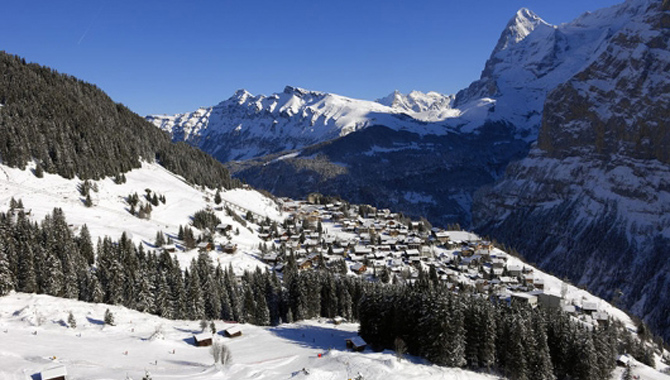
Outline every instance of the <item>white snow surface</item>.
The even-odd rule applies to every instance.
[[[66,365],[68,379],[140,379],[148,370],[153,379],[310,379],[318,380],[351,379],[359,373],[367,380],[418,379],[492,380],[499,378],[458,369],[435,366],[413,357],[398,361],[392,352],[373,353],[369,349],[362,353],[346,351],[345,339],[356,337],[358,325],[349,323],[335,325],[324,320],[307,321],[275,327],[260,327],[239,323],[243,336],[235,338],[225,338],[220,334],[214,335],[214,340],[224,344],[231,350],[232,362],[226,366],[215,366],[208,347],[194,347],[192,336],[201,332],[198,321],[167,320],[121,307],[102,304],[93,304],[43,295],[12,293],[0,299],[0,379],[27,379],[57,365]],[[114,314],[115,326],[103,325],[103,318],[106,308]],[[219,333],[233,324],[220,321],[214,321]],[[76,328],[69,327],[66,322],[71,311],[76,321]]]
[[[197,188],[188,184],[180,177],[153,163],[143,163],[142,167],[126,173],[127,183],[116,184],[109,178],[91,182],[97,185],[98,191],[89,191],[94,205],[86,208],[77,187],[82,181],[76,179],[70,180],[44,172],[44,178],[37,178],[29,168],[23,170],[0,165],[0,209],[7,211],[11,198],[21,199],[32,220],[39,222],[56,207],[63,209],[66,219],[76,234],[85,223],[92,236],[94,245],[99,237],[108,236],[116,240],[124,233],[136,244],[144,244],[146,249],[156,249],[153,245],[158,230],[175,238],[181,225],[190,225],[194,213],[209,206],[223,223],[231,224],[240,231],[239,235],[232,234],[232,243],[238,245],[238,251],[233,255],[212,251],[210,255],[215,262],[226,266],[231,262],[237,273],[265,265],[257,259],[257,249],[261,241],[256,234],[238,223],[224,211],[215,211],[214,190]],[[243,217],[247,210],[280,222],[284,217],[278,205],[257,191],[245,189],[236,189],[221,192],[222,201]],[[129,213],[125,197],[136,192],[143,203],[146,188],[166,197],[166,203],[153,207],[150,219],[141,219]],[[198,257],[196,249],[188,251],[179,251],[176,255],[183,267],[188,265],[192,258]],[[220,236],[214,239],[217,244],[229,242]]]

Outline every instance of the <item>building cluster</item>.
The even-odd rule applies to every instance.
[[[314,270],[324,266],[331,270],[388,282],[395,281],[414,282],[422,271],[439,280],[455,291],[471,291],[509,302],[517,302],[552,308],[559,308],[589,323],[609,323],[609,315],[600,309],[598,303],[567,299],[565,294],[556,294],[545,290],[544,276],[538,275],[532,267],[525,265],[518,260],[510,260],[510,255],[473,233],[432,228],[426,221],[413,221],[387,209],[378,209],[368,206],[359,206],[336,202],[324,205],[284,199],[282,208],[290,215],[282,225],[261,225],[259,235],[264,241],[261,259],[280,273],[292,254],[300,270]]]

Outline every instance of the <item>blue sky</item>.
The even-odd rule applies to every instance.
[[[225,100],[237,89],[244,88],[254,94],[269,94],[282,91],[286,84],[358,98],[374,100],[397,89],[405,93],[414,90],[454,93],[478,77],[503,28],[519,7],[527,7],[551,24],[567,23],[584,12],[616,4],[619,0],[561,1],[484,0],[466,1],[438,0],[356,0],[222,1],[122,0],[53,1],[9,0],[3,2],[3,20],[0,24],[0,49],[93,83],[139,114],[187,112]]]

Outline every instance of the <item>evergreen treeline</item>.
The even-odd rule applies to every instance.
[[[514,380],[537,379],[582,379],[587,380],[608,379],[616,365],[615,359],[618,353],[629,353],[646,362],[653,361],[653,351],[631,335],[619,324],[613,322],[605,327],[594,328],[578,322],[559,310],[533,309],[526,305],[495,302],[475,294],[457,294],[427,280],[420,280],[417,286],[378,285],[362,297],[359,308],[360,334],[369,344],[378,349],[393,349],[406,348],[408,353],[424,357],[436,364],[498,373]]]
[[[215,266],[208,254],[202,253],[192,262],[187,270],[182,271],[176,259],[165,252],[157,254],[152,251],[146,252],[142,245],[136,246],[123,234],[117,242],[108,238],[100,239],[95,247],[85,225],[76,237],[70,230],[61,209],[56,209],[40,223],[32,223],[19,208],[0,214],[0,296],[12,290],[31,293],[39,293],[91,302],[101,302],[120,305],[172,319],[219,319],[252,323],[258,325],[275,325],[285,321],[341,315],[350,320],[357,319],[357,305],[366,284],[358,279],[342,276],[336,276],[327,271],[311,272],[299,272],[294,260],[286,269],[283,284],[273,272],[263,271],[246,272],[241,278],[237,278],[230,267]]]
[[[121,104],[115,103],[101,90],[95,86],[36,64],[27,64],[24,59],[0,51],[0,149],[0,157],[5,165],[22,168],[33,159],[37,161],[36,175],[41,176],[43,171],[58,174],[66,178],[97,179],[110,176],[123,180],[122,173],[140,167],[140,159],[158,162],[169,170],[184,177],[189,182],[213,188],[230,188],[240,186],[239,181],[231,178],[224,166],[206,154],[183,143],[171,144],[170,137]]]

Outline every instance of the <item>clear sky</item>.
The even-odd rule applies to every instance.
[[[357,98],[374,100],[397,89],[404,93],[415,90],[452,94],[477,79],[503,28],[519,8],[527,7],[551,24],[567,23],[584,12],[616,4],[623,0],[535,0],[342,0],[334,1],[312,0],[240,0],[234,1],[110,0],[4,0],[1,8],[0,49],[93,83],[140,115],[192,111],[201,106],[211,106],[230,97],[236,89],[244,88],[254,94],[269,94],[282,91],[285,84]]]

